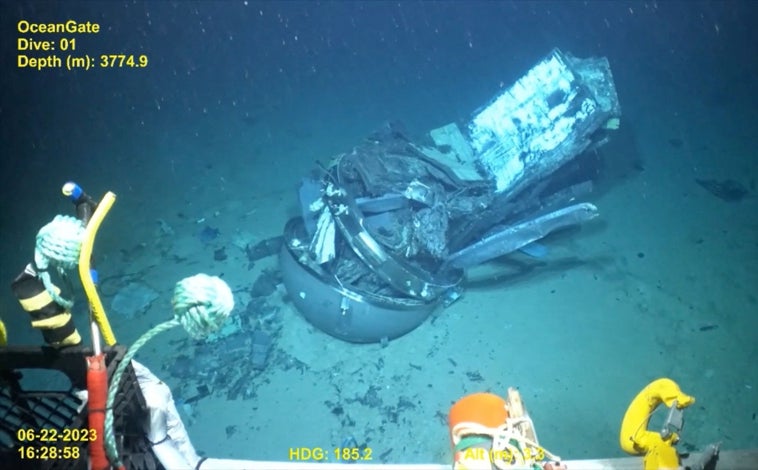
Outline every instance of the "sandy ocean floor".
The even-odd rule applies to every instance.
[[[537,262],[521,254],[471,270],[464,297],[447,309],[439,311],[415,331],[386,345],[352,345],[333,339],[308,324],[288,302],[281,285],[264,300],[273,311],[274,345],[267,367],[248,376],[238,396],[230,400],[228,387],[219,387],[192,404],[180,406],[195,446],[210,456],[283,461],[292,446],[334,448],[351,438],[370,447],[379,462],[447,462],[450,457],[445,416],[452,403],[469,392],[486,391],[504,394],[509,385],[519,388],[533,417],[543,445],[563,457],[572,459],[621,456],[617,442],[621,417],[634,394],[656,377],[671,377],[699,401],[688,412],[682,447],[692,450],[720,440],[727,449],[753,447],[758,373],[752,362],[756,351],[756,273],[744,260],[755,259],[756,198],[730,203],[717,199],[695,184],[694,178],[726,178],[742,172],[740,148],[732,148],[727,166],[707,167],[713,152],[723,151],[723,137],[695,122],[661,116],[631,124],[645,168],[632,169],[613,162],[614,152],[623,152],[623,138],[603,151],[609,162],[609,181],[592,200],[600,207],[601,217],[578,230],[549,237],[550,256]],[[158,319],[169,315],[168,304],[174,281],[196,272],[221,274],[234,290],[239,308],[235,315],[255,315],[243,309],[250,301],[250,285],[266,270],[276,270],[275,256],[249,267],[242,245],[277,235],[287,218],[296,213],[293,183],[283,190],[266,178],[242,182],[234,169],[214,166],[218,181],[198,180],[191,206],[162,210],[141,222],[148,246],[140,247],[136,239],[125,243],[130,269],[161,295],[148,311],[128,323],[113,321],[127,344]],[[175,376],[174,363],[192,347],[177,330],[141,355],[141,359],[173,387],[181,403],[202,381]],[[225,352],[223,344],[215,351],[217,361],[233,368],[250,361],[238,348]],[[286,152],[277,163],[261,164],[260,174],[274,176],[287,162]],[[218,238],[204,246],[197,235],[206,225],[219,231]],[[158,217],[171,227],[170,235],[161,235]],[[227,259],[214,261],[214,250],[224,248]],[[161,247],[166,257],[156,262],[154,247]]]

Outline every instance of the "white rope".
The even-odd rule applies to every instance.
[[[527,438],[520,429],[519,425],[526,424],[533,429],[533,424],[529,416],[519,418],[507,418],[505,423],[501,427],[491,428],[477,423],[469,422],[460,423],[453,428],[453,442],[456,446],[464,436],[473,435],[489,436],[492,440],[492,448],[489,454],[492,458],[492,462],[498,469],[505,470],[516,466],[533,465],[539,461],[548,460],[561,461],[560,457],[550,452],[531,439]]]

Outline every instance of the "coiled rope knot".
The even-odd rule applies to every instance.
[[[35,246],[34,261],[38,277],[43,283],[46,290],[57,303],[68,309],[72,308],[73,302],[62,298],[52,283],[48,269],[54,266],[62,275],[65,270],[74,269],[78,264],[81,247],[85,232],[85,225],[78,219],[71,216],[57,215],[53,220],[41,228],[37,234]]]
[[[229,316],[234,307],[234,299],[231,289],[221,278],[200,273],[194,276],[188,277],[178,282],[175,287],[172,302],[175,317],[193,339],[201,339],[218,330]]]

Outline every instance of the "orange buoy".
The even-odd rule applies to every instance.
[[[502,425],[508,416],[505,400],[499,396],[489,393],[475,393],[462,398],[453,405],[450,410],[448,420],[449,428],[451,435],[451,444],[453,439],[453,430],[458,424],[467,422],[479,424],[491,428],[496,428]]]

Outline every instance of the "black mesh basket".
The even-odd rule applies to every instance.
[[[0,460],[3,468],[13,469],[66,470],[86,470],[88,466],[88,443],[83,439],[68,439],[64,442],[62,436],[77,436],[88,431],[88,415],[86,406],[76,393],[80,390],[86,390],[86,357],[93,355],[89,348],[74,347],[61,350],[44,346],[40,347],[16,347],[0,348]],[[143,425],[147,419],[148,411],[133,368],[129,364],[122,379],[114,406],[115,428],[119,453],[126,467],[131,470],[164,469],[157,460],[144,436]],[[106,350],[106,361],[109,380],[125,354],[125,347],[117,346]]]

